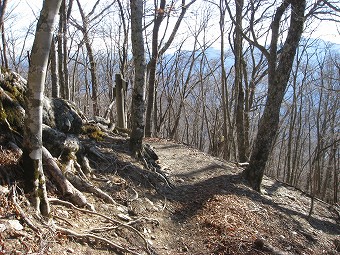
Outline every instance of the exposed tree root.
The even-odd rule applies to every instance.
[[[78,176],[77,176],[71,172],[67,171],[65,174],[68,180],[75,186],[79,189],[84,191],[92,193],[98,197],[104,200],[105,202],[113,204],[116,204],[115,200],[109,195],[94,185],[88,180],[86,178],[86,180]]]
[[[16,188],[17,188],[15,184],[13,185],[12,185],[10,190],[11,198],[12,201],[14,205],[17,212],[19,213],[21,218],[31,229],[37,233],[40,238],[41,238],[41,230],[37,227],[34,224],[27,216],[20,206],[17,201]]]
[[[88,204],[85,196],[68,181],[62,172],[52,156],[46,148],[43,148],[43,157],[45,164],[45,170],[47,170],[50,176],[52,176],[54,180],[55,180],[57,185],[61,190],[66,199],[77,205],[82,207]]]
[[[84,238],[89,239],[91,238],[97,241],[99,241],[112,247],[122,252],[127,252],[134,255],[140,255],[140,253],[138,252],[136,252],[128,248],[124,248],[124,247],[105,238],[101,237],[91,234],[84,234],[78,233],[72,230],[64,228],[54,225],[54,228],[58,231],[64,234],[72,236],[78,238]]]
[[[71,203],[54,198],[49,198],[49,202],[53,204],[58,204],[66,206],[84,213],[86,213],[99,216],[112,223],[118,225],[111,228],[105,229],[107,230],[111,230],[121,228],[125,228],[130,230],[136,234],[141,238],[144,243],[145,249],[148,254],[153,254],[153,250],[150,246],[148,242],[142,234],[136,229],[129,224],[135,223],[135,221],[132,221],[128,223],[123,223],[119,221],[100,213],[93,211],[92,211],[85,209],[79,208],[75,206]],[[85,237],[89,238],[94,236],[95,235],[87,234],[78,234],[78,236],[76,235],[74,236],[79,237]],[[63,233],[73,235],[71,229],[69,233],[65,232]],[[99,239],[98,240],[105,242],[105,240]],[[128,252],[134,252],[132,251],[128,250],[130,251]]]
[[[154,151],[151,146],[147,144],[143,144],[143,148],[141,152],[141,155],[139,156],[142,163],[145,168],[151,171],[165,183],[171,189],[175,187],[170,181],[165,174],[161,172],[161,168],[157,163],[158,157],[156,153]]]

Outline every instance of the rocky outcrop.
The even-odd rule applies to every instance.
[[[6,131],[10,128],[22,134],[24,124],[25,112],[25,105],[26,99],[25,95],[27,90],[27,81],[15,72],[6,71],[0,73],[0,130]],[[64,132],[77,134],[81,132],[84,123],[86,119],[73,103],[60,98],[51,98],[44,97],[43,108],[43,123],[54,129]]]

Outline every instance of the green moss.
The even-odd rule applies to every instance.
[[[17,77],[12,73],[8,70],[7,70],[3,67],[1,67],[1,71],[5,76],[4,81],[3,79],[0,83],[0,87],[3,88],[3,89],[10,98],[17,102],[22,106],[24,106],[26,98],[25,93],[20,87],[15,86],[15,85],[18,81]]]
[[[92,125],[86,125],[82,126],[82,133],[87,135],[91,138],[96,140],[97,141],[102,141],[104,137],[104,133],[96,126]]]
[[[0,114],[2,117],[6,117],[7,120],[12,129],[20,133],[23,131],[24,123],[24,117],[23,115],[17,108],[9,106],[5,106],[3,109],[2,114]],[[3,118],[2,120],[4,120]]]
[[[0,122],[2,123],[7,119],[7,115],[5,110],[4,109],[1,100],[0,102]]]

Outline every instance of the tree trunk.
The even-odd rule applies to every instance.
[[[30,65],[28,76],[27,110],[26,108],[27,115],[25,121],[24,145],[31,168],[26,167],[25,171],[30,171],[34,182],[33,186],[35,198],[35,207],[42,215],[47,216],[50,211],[49,205],[47,197],[45,178],[42,165],[42,106],[44,89],[44,85],[51,43],[53,35],[54,23],[62,0],[52,2],[52,1],[45,0],[41,11],[37,26],[36,33],[32,49]]]
[[[93,116],[98,116],[99,114],[98,97],[98,84],[96,72],[96,62],[95,60],[93,50],[90,41],[89,33],[88,24],[89,17],[85,15],[79,0],[77,0],[78,7],[81,15],[83,25],[81,26],[77,24],[76,27],[81,31],[83,35],[86,48],[90,63],[91,83],[92,87],[91,92],[92,90],[91,96],[92,100]]]
[[[64,83],[65,100],[70,100],[70,91],[69,78],[68,63],[67,65],[68,59],[67,40],[67,26],[68,22],[66,6],[66,0],[64,0],[62,4],[62,8],[60,8],[60,12],[63,12],[62,17],[63,15],[62,23],[63,29],[63,43],[62,41],[63,49],[63,60],[62,58],[63,63]],[[69,10],[70,12],[70,7]]]
[[[127,120],[125,110],[125,101],[126,81],[122,79],[122,75],[121,74],[117,74],[115,75],[116,87],[116,97],[117,117],[117,127],[125,129],[127,128]]]
[[[248,160],[246,154],[245,124],[244,121],[244,101],[245,103],[244,94],[243,84],[242,77],[243,68],[242,61],[242,18],[243,0],[235,0],[236,8],[236,18],[235,37],[234,41],[235,69],[235,81],[236,99],[236,103],[235,107],[236,109],[235,114],[237,139],[238,157],[238,162],[245,162]]]
[[[58,76],[56,49],[54,48],[56,47],[55,42],[53,37],[52,39],[50,53],[50,63],[51,73],[52,91],[52,97],[55,98],[59,98],[60,94],[60,88]]]
[[[134,155],[139,154],[142,150],[142,141],[144,134],[144,123],[145,101],[145,90],[146,68],[144,50],[144,44],[142,23],[143,15],[143,0],[130,0],[131,14],[131,30],[132,48],[134,63],[135,72],[134,85],[132,99],[132,115],[131,119],[132,127],[132,131],[130,137],[130,149]]]
[[[148,99],[146,112],[145,137],[151,137],[152,133],[152,112],[154,108],[155,100],[155,84],[156,68],[158,57],[158,40],[159,28],[163,19],[164,15],[164,10],[166,2],[165,0],[161,0],[159,9],[156,10],[157,14],[155,19],[154,24],[152,35],[152,53],[150,61],[148,65],[149,76],[148,87]]]
[[[7,51],[7,46],[5,34],[4,22],[4,18],[8,0],[4,0],[0,2],[0,22],[1,34],[3,51],[2,52],[2,59],[3,63],[2,63],[4,67],[8,68]]]
[[[63,64],[63,54],[64,56],[63,49],[63,44],[64,36],[63,25],[64,13],[62,10],[63,8],[61,7],[65,4],[65,0],[62,0],[62,2],[60,10],[60,15],[58,29],[57,43],[58,67],[59,82],[60,88],[60,96],[65,99],[66,99],[65,85],[65,80]]]
[[[265,106],[263,115],[260,121],[253,151],[250,159],[250,163],[244,172],[246,178],[249,183],[255,190],[260,191],[260,187],[272,144],[278,130],[281,104],[284,96],[296,51],[302,34],[305,17],[304,13],[306,5],[306,0],[292,0],[288,2],[284,1],[277,9],[271,26],[272,38],[271,37],[270,51],[267,55],[268,61],[268,92],[267,101]],[[280,58],[278,58],[277,51],[280,24],[282,16],[289,6],[291,4],[291,15],[290,24],[286,40],[284,44]]]

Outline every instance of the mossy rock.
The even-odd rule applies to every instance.
[[[6,120],[11,127],[11,128],[15,130],[20,133],[23,132],[25,113],[25,111],[23,107],[14,99],[10,96],[8,92],[3,90],[4,89],[0,89],[0,123],[5,124],[7,127]]]
[[[22,134],[23,132],[25,116],[26,101],[27,81],[14,72],[2,69],[0,75],[0,122],[7,124],[6,121],[10,124],[11,128]],[[43,123],[53,128],[66,133],[78,134],[82,132],[82,125],[86,122],[80,111],[72,102],[59,98],[48,99],[46,96],[43,101]],[[99,140],[100,135],[93,135],[98,138]]]
[[[82,126],[82,134],[88,135],[91,138],[96,140],[97,141],[102,141],[104,138],[104,134],[100,129],[98,126],[90,124],[85,124],[87,125]]]

